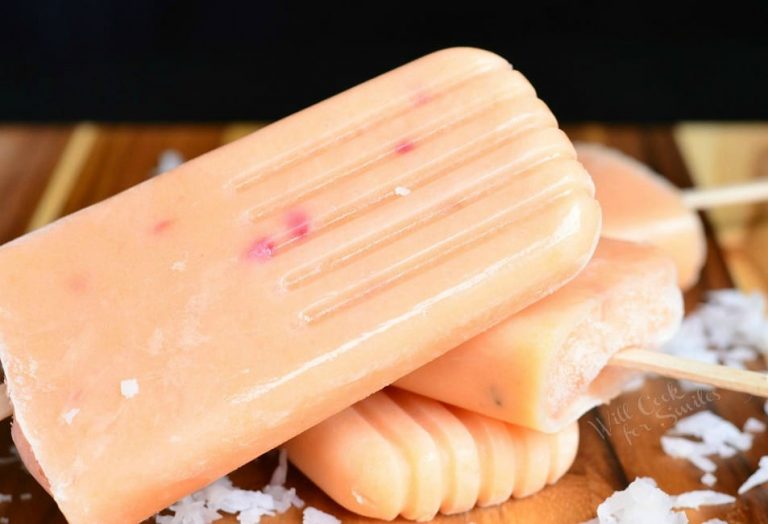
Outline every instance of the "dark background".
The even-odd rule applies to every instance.
[[[473,45],[501,53],[528,77],[562,121],[667,121],[683,119],[768,119],[768,1],[718,2],[711,8],[704,1],[632,2],[538,2],[534,0],[494,2],[373,2],[179,1],[131,2],[90,1],[0,2],[0,121],[101,120],[245,120],[278,118],[430,51],[454,45]]]

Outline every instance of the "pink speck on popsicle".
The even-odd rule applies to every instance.
[[[308,234],[310,229],[310,225],[309,216],[305,212],[298,210],[290,212],[286,216],[285,221],[289,231],[290,238],[298,239],[302,238]]]
[[[252,243],[245,252],[243,257],[247,260],[267,260],[272,257],[275,249],[275,242],[268,237],[261,237]]]
[[[428,103],[433,99],[432,95],[428,92],[424,91],[418,91],[413,95],[412,99],[414,107],[419,107],[424,105]]]
[[[408,140],[404,140],[400,142],[395,146],[395,152],[398,154],[405,154],[413,150],[415,146],[414,143]]]
[[[173,225],[174,221],[173,219],[164,219],[155,223],[152,228],[152,232],[155,234],[161,234]]]
[[[67,284],[69,289],[76,294],[80,294],[85,293],[88,289],[89,285],[87,277],[81,274],[75,274],[70,277]]]

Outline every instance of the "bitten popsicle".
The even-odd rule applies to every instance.
[[[0,248],[0,355],[14,412],[14,436],[24,458],[73,524],[138,522],[406,374],[563,285],[582,269],[592,254],[599,231],[600,214],[590,178],[576,160],[573,147],[523,76],[494,54],[474,49],[453,49],[432,54],[321,103]]]
[[[654,348],[672,336],[679,326],[683,312],[681,292],[677,286],[675,269],[671,260],[654,247],[603,238],[588,266],[572,281],[556,292],[396,382],[395,386],[512,423],[546,432],[559,431],[594,406],[605,402],[619,394],[631,374],[627,370],[607,366],[612,355],[627,347]]]
[[[673,259],[677,267],[679,284],[684,290],[690,288],[697,281],[706,256],[706,242],[701,222],[695,210],[690,209],[683,200],[679,190],[663,177],[652,171],[649,167],[617,150],[597,144],[577,143],[576,147],[579,160],[591,175],[596,187],[596,195],[603,211],[603,236],[617,239],[648,243],[657,246]]]
[[[400,515],[408,519],[423,521],[433,518],[438,512],[449,514],[464,512],[477,505],[486,506],[502,503],[512,496],[518,498],[530,495],[561,478],[574,462],[578,446],[578,425],[572,422],[555,434],[548,434],[509,424],[405,391],[388,388],[361,401],[294,438],[285,445],[290,460],[331,498],[353,512],[370,517],[390,520]]]

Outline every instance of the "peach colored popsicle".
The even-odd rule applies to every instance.
[[[603,238],[587,268],[563,288],[441,357],[396,382],[396,386],[511,423],[546,432],[559,431],[595,405],[605,402],[619,393],[632,372],[605,366],[612,354],[629,347],[654,348],[667,339],[677,330],[682,316],[682,297],[676,282],[675,268],[670,259],[654,247]]]
[[[701,222],[696,212],[688,208],[682,199],[679,190],[665,179],[640,162],[614,149],[597,144],[578,143],[576,147],[579,160],[591,175],[596,187],[596,195],[603,211],[603,236],[655,245],[673,258],[677,267],[680,287],[689,289],[698,279],[706,254],[706,242]]]
[[[600,218],[591,180],[576,159],[574,149],[524,77],[496,55],[473,49],[451,49],[422,58],[15,241],[0,248],[0,353],[15,416],[14,435],[30,468],[48,488],[71,523],[137,522],[397,379],[564,284],[586,264],[595,246]]]
[[[487,506],[501,503],[513,496],[518,498],[528,496],[557,481],[569,469],[575,458],[578,446],[578,426],[573,422],[555,434],[547,434],[506,423],[395,388],[381,391],[359,402],[289,441],[285,447],[292,462],[328,495],[345,508],[368,517],[390,520],[399,515],[412,520],[427,521],[438,513],[451,514],[467,511],[476,505]]]

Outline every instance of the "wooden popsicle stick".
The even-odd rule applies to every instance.
[[[659,352],[633,348],[624,350],[612,356],[609,365],[656,373],[663,376],[706,384],[729,390],[747,393],[768,399],[768,375],[757,372],[702,362],[696,360],[683,358]]]
[[[4,383],[0,385],[0,422],[12,414],[12,407],[9,398],[7,394],[7,387]]]
[[[706,188],[697,188],[682,190],[681,197],[684,203],[688,208],[696,210],[703,210],[730,205],[753,203],[768,200],[768,178],[758,178],[745,183]]]

